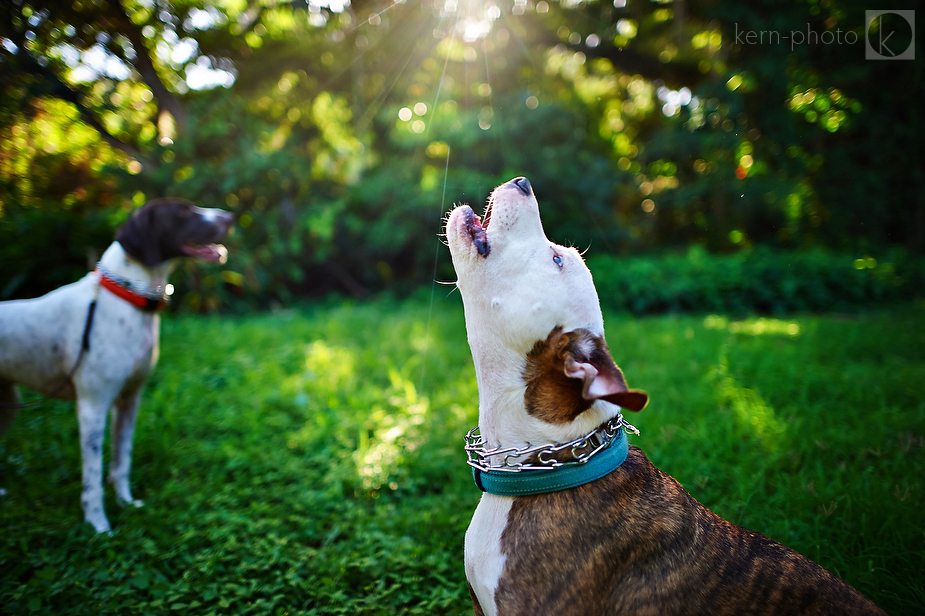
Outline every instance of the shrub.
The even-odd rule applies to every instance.
[[[604,306],[610,309],[638,314],[673,312],[781,313],[799,311],[837,311],[865,305],[915,298],[925,282],[925,261],[898,251],[889,253],[879,260],[869,256],[857,257],[817,249],[805,252],[778,252],[767,249],[758,249],[727,255],[712,255],[695,246],[686,253],[624,258],[608,254],[591,256],[588,260]]]

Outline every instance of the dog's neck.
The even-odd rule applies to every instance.
[[[148,267],[127,253],[119,242],[113,242],[102,256],[99,262],[102,267],[110,273],[120,278],[151,288],[163,288],[167,283],[167,279],[173,264],[172,260],[160,264],[154,267]]]
[[[520,447],[553,443],[566,443],[589,433],[608,420],[619,415],[619,407],[604,401],[598,401],[573,421],[563,424],[552,424],[529,415],[525,403],[526,383],[522,377],[527,360],[510,352],[506,354],[492,353],[493,361],[482,356],[475,361],[476,374],[479,393],[479,427],[481,436],[489,447]]]

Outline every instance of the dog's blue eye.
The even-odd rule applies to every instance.
[[[563,266],[563,260],[561,256],[559,255],[554,255],[553,260],[560,268]]]

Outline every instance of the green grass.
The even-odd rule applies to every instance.
[[[471,613],[462,562],[463,534],[479,497],[463,459],[462,436],[477,418],[477,394],[458,294],[436,298],[431,316],[429,299],[400,302],[384,299],[364,304],[317,304],[279,313],[240,317],[167,316],[163,327],[161,359],[145,395],[135,441],[133,487],[146,506],[138,510],[119,509],[107,488],[107,509],[116,534],[96,537],[81,521],[79,448],[72,404],[53,402],[24,412],[0,443],[0,562],[0,611],[19,614],[452,614]],[[653,401],[645,411],[630,418],[643,434],[630,439],[707,506],[728,519],[784,542],[846,579],[894,615],[925,611],[925,517],[922,512],[925,483],[925,309],[911,306],[859,315],[734,321],[719,317],[606,317],[608,342],[632,386],[647,389]]]

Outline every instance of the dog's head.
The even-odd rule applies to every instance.
[[[591,274],[578,251],[548,241],[540,219],[538,204],[527,178],[517,178],[493,190],[483,221],[466,204],[451,211],[445,230],[464,305],[468,338],[476,369],[482,405],[517,405],[532,418],[554,426],[572,423],[592,407],[599,407],[598,416],[588,419],[593,423],[608,413],[598,401],[609,402],[631,410],[640,410],[648,400],[644,392],[630,391],[604,340],[603,318]]]
[[[154,267],[178,257],[187,256],[203,260],[223,262],[227,254],[226,248],[218,243],[227,235],[232,222],[232,215],[224,210],[198,207],[185,200],[172,198],[151,200],[134,212],[117,233],[115,239],[130,256],[149,267]]]

